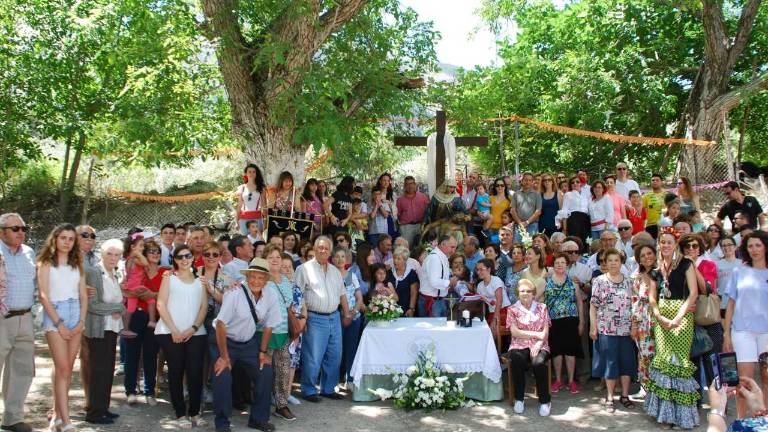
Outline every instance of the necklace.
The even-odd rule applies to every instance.
[[[660,284],[659,294],[662,299],[671,297],[671,292],[669,288],[669,276],[672,270],[671,267],[671,262],[669,265],[662,257],[660,265],[660,268],[662,276],[662,280]]]

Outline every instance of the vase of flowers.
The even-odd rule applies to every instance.
[[[394,403],[396,407],[410,410],[419,408],[428,410],[439,409],[456,409],[463,406],[472,406],[471,401],[467,401],[463,389],[464,382],[470,377],[471,373],[461,377],[455,377],[455,371],[450,365],[439,365],[435,357],[434,346],[419,352],[415,364],[411,366],[403,373],[397,373],[393,375],[394,390],[381,389],[369,390],[384,400],[394,397]]]
[[[386,326],[390,322],[396,319],[402,315],[403,311],[393,296],[375,296],[371,300],[365,313],[366,317],[373,326]]]

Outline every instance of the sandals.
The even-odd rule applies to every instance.
[[[615,401],[613,400],[607,400],[607,398],[604,402],[606,411],[609,413],[614,413],[616,409],[615,406]]]
[[[630,400],[628,396],[621,396],[619,400],[622,405],[627,409],[631,409],[635,407],[634,403]]]

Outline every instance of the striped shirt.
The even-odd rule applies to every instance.
[[[13,253],[3,241],[0,241],[0,252],[5,260],[6,272],[7,296],[7,304],[8,310],[22,310],[31,308],[34,303],[34,298],[36,287],[36,274],[35,253],[30,247],[22,244],[17,253]]]
[[[295,285],[300,288],[304,296],[304,300],[309,311],[324,314],[335,312],[338,308],[340,303],[340,297],[345,294],[345,287],[340,271],[330,263],[326,264],[325,271],[320,264],[314,258],[298,267],[295,274]]]

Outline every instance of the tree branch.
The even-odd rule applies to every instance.
[[[366,91],[366,87],[362,81],[356,85],[349,93],[347,97],[343,98],[338,98],[333,101],[334,106],[343,111],[343,115],[348,118],[355,114],[367,101],[370,96],[370,89]],[[412,90],[424,87],[426,83],[424,78],[419,77],[415,78],[401,77],[396,87],[401,90]]]
[[[718,97],[713,101],[711,109],[714,109],[727,112],[739,105],[741,101],[758,91],[768,89],[768,72],[765,72],[748,83],[732,90]]]
[[[702,0],[703,7],[702,14],[702,18],[705,35],[705,58],[718,59],[725,61],[728,53],[728,48],[729,44],[727,32],[725,28],[724,19],[721,2],[714,0]]]
[[[343,25],[351,19],[367,4],[367,0],[340,0],[338,4],[319,16],[319,31],[317,32],[314,44],[315,49],[319,48],[331,34],[338,30]]]
[[[754,23],[761,1],[762,0],[749,0],[744,6],[740,16],[733,43],[729,50],[729,55],[728,62],[729,68],[732,68],[738,58],[743,51],[751,35]]]

